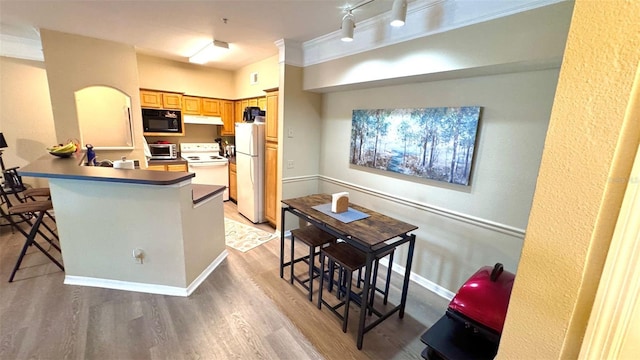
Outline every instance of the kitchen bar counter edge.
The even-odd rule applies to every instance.
[[[75,155],[68,158],[55,158],[50,155],[46,155],[27,165],[18,169],[19,175],[23,176],[77,180],[85,180],[140,184],[153,185],[170,185],[179,183],[193,178],[196,174],[187,172],[157,171],[138,169],[131,170],[127,169],[116,169],[109,167],[79,166],[80,159]]]

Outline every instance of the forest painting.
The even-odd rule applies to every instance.
[[[353,110],[350,158],[351,164],[374,168],[429,179],[464,185],[469,185],[470,175],[480,111],[480,106],[467,106],[465,107],[442,107],[434,108]]]

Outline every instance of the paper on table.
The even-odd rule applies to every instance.
[[[370,215],[351,208],[350,206],[346,212],[339,213],[335,213],[331,211],[331,203],[324,204],[311,207],[319,211],[340,221],[344,223],[349,223],[354,221],[363,219],[369,217]]]

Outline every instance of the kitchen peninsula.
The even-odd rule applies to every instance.
[[[65,268],[65,284],[80,285],[181,296],[189,296],[226,257],[223,204],[224,187],[192,184],[193,172],[164,172],[138,169],[130,170],[101,167],[80,166],[80,157],[54,158],[47,155],[18,170],[21,176],[48,178]]]

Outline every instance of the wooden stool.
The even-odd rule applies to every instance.
[[[8,210],[10,214],[24,215],[29,214],[37,214],[35,222],[32,225],[28,235],[20,228],[21,232],[25,235],[26,239],[18,259],[10,276],[9,282],[12,282],[16,273],[20,266],[29,246],[33,245],[37,248],[63,271],[64,271],[64,267],[46,250],[39,244],[35,241],[35,237],[39,234],[39,229],[47,210],[53,209],[51,201],[29,201],[31,202],[22,203],[11,206]],[[49,239],[45,237],[45,238],[51,245],[53,247],[59,251],[61,251],[59,246]]]
[[[348,244],[343,242],[339,242],[328,246],[321,249],[321,268],[320,272],[324,273],[325,264],[324,259],[325,255],[333,264],[336,264],[339,268],[338,295],[342,291],[343,275],[346,282],[345,300],[333,306],[325,301],[322,296],[323,292],[323,288],[324,276],[320,277],[320,285],[318,301],[318,308],[321,309],[323,303],[339,318],[343,321],[342,329],[346,334],[349,309],[349,305],[351,300],[352,275],[354,271],[363,268],[366,264],[366,257],[364,253]],[[336,310],[344,305],[344,311],[342,315]],[[332,279],[333,274],[330,271]]]
[[[291,231],[291,260],[290,267],[291,273],[290,278],[290,282],[292,285],[294,280],[296,281],[308,291],[308,297],[309,301],[312,301],[313,288],[313,279],[321,274],[315,266],[315,256],[320,254],[320,251],[316,248],[335,242],[336,238],[332,235],[320,229],[313,225],[309,225],[302,228],[295,229]],[[296,239],[299,240],[308,246],[309,254],[294,260],[294,243]],[[294,275],[294,264],[301,261],[308,263],[308,277],[304,279]]]

